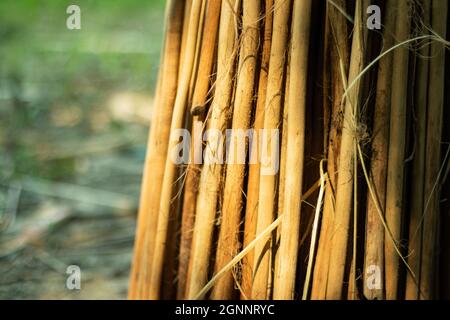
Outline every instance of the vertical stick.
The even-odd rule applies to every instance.
[[[158,97],[155,101],[155,107],[149,137],[142,184],[134,253],[130,278],[129,299],[143,299],[146,295],[146,286],[149,282],[149,271],[154,243],[154,237],[158,215],[157,210],[160,199],[160,193],[164,172],[163,168],[166,159],[169,136],[170,123],[177,89],[179,57],[180,53],[182,19],[184,4],[178,1],[168,1],[166,11],[167,27],[166,25],[164,47],[162,53],[159,90]]]
[[[330,251],[332,228],[335,212],[335,194],[336,182],[338,175],[337,169],[339,164],[339,156],[341,140],[342,120],[342,113],[343,109],[342,100],[342,96],[344,92],[344,86],[342,80],[341,64],[345,69],[344,73],[348,68],[349,53],[347,19],[339,12],[335,6],[327,2],[326,7],[326,13],[327,17],[326,21],[324,74],[325,81],[324,86],[324,104],[325,108],[330,105],[330,119],[326,119],[326,127],[330,127],[328,136],[325,145],[328,145],[327,156],[327,164],[328,182],[326,185],[326,189],[320,234],[314,268],[313,280],[311,290],[311,299],[325,299]],[[346,5],[345,0],[338,0],[334,3],[346,11]]]
[[[253,128],[255,133],[259,134],[259,130],[264,126],[264,110],[266,98],[267,80],[269,66],[271,42],[272,38],[273,8],[273,0],[265,0],[264,30],[264,37],[262,47],[262,53],[260,65],[258,89],[256,107],[254,114]],[[256,163],[249,163],[249,169],[246,199],[247,200],[246,207],[244,227],[244,248],[254,239],[256,230],[257,221],[260,172],[260,165],[258,134],[253,139],[251,154],[251,158],[257,159]],[[253,264],[254,250],[252,250],[242,259],[242,294],[241,298],[250,298],[253,279]]]
[[[272,42],[268,76],[267,93],[265,104],[264,125],[264,129],[268,131],[274,129],[278,129],[281,116],[282,86],[283,81],[285,57],[288,37],[288,25],[290,14],[291,2],[287,0],[275,0],[274,6],[273,38]],[[260,167],[260,183],[258,213],[256,234],[260,233],[270,225],[274,220],[275,206],[276,182],[277,175],[265,175],[264,172],[266,168]],[[255,248],[254,269],[255,274],[252,289],[252,299],[264,299],[268,298],[268,281],[271,270],[270,261],[271,261],[270,252],[267,248],[272,237],[268,236],[258,243]],[[273,148],[277,148],[275,141],[268,137],[267,145],[267,149],[270,153]]]
[[[187,38],[189,30],[189,26],[190,16],[192,5],[192,0],[186,0],[185,2],[184,9],[184,13],[182,31],[181,45],[180,52],[180,62],[184,61],[184,60],[186,49]],[[179,82],[181,80],[183,64],[181,63],[179,64],[178,73],[178,78]]]
[[[387,54],[379,63],[374,115],[372,147],[371,170],[371,179],[377,194],[377,200],[384,213],[386,194],[386,183],[388,159],[389,133],[389,123],[392,71],[392,54]],[[367,299],[373,300],[375,299],[380,300],[384,299],[384,227],[378,213],[376,205],[369,193],[367,199],[366,236],[365,243],[364,274],[364,294]],[[396,4],[396,0],[388,0],[385,9],[385,20],[383,34],[383,51],[392,47],[394,43],[393,37],[395,21]],[[373,286],[369,287],[368,284],[373,273],[379,271],[381,287]]]
[[[200,179],[199,192],[197,199],[196,211],[197,217],[195,222],[190,261],[190,267],[191,272],[187,292],[187,298],[192,299],[198,294],[207,281],[213,229],[218,195],[221,179],[222,168],[221,159],[216,162],[211,159],[205,159]],[[233,13],[239,1],[223,1],[221,9],[218,55],[218,70],[214,98],[211,107],[211,115],[208,130],[217,130],[216,133],[208,131],[206,151],[220,157],[223,141],[215,134],[224,132],[230,112],[230,105],[232,93],[232,81],[234,73],[234,63],[236,43],[236,27],[234,13]]]
[[[216,259],[215,270],[219,272],[236,255],[239,249],[239,228],[243,204],[242,193],[246,164],[247,144],[244,140],[250,125],[251,110],[253,102],[255,75],[255,70],[257,62],[259,39],[260,0],[248,0],[243,2],[243,28],[241,36],[241,44],[239,56],[239,66],[237,76],[237,82],[233,113],[232,132],[229,150],[223,201],[221,222]],[[234,278],[231,271],[223,275],[217,282],[211,294],[212,299],[232,299]],[[245,143],[244,148],[240,149],[243,142]]]
[[[191,114],[196,115],[203,113],[206,107],[208,92],[210,85],[211,75],[214,63],[216,43],[219,27],[220,9],[222,0],[217,0],[213,1],[207,1],[205,24],[203,29],[203,33],[200,58],[197,79],[195,86],[195,89],[192,102]]]
[[[408,259],[408,263],[418,280],[420,276],[420,265],[422,246],[422,228],[420,225],[422,218],[424,207],[424,189],[425,155],[426,133],[427,109],[428,86],[429,72],[429,60],[424,57],[429,57],[429,46],[425,46],[420,49],[420,56],[417,61],[416,87],[414,100],[415,112],[415,154],[412,166],[412,173],[411,195],[410,199],[411,203],[409,228]],[[419,299],[419,289],[418,284],[413,278],[410,273],[407,273],[406,289],[405,298],[409,300],[415,300]],[[431,4],[431,0],[423,0],[423,19],[424,27],[430,25]]]
[[[408,67],[409,53],[408,48],[399,48],[394,51],[393,64],[390,122],[390,134],[388,164],[386,195],[386,222],[396,242],[400,241],[403,206],[404,170],[406,135],[406,122],[408,71]],[[397,299],[398,289],[399,265],[399,256],[395,249],[392,239],[386,234],[385,237],[385,261],[386,295],[387,299]],[[409,37],[411,21],[411,2],[408,0],[399,0],[397,11],[400,13],[397,18],[396,23],[395,39],[400,42],[405,40]]]
[[[177,137],[170,137],[169,145],[164,173],[164,177],[162,185],[157,228],[156,230],[155,245],[153,256],[150,283],[150,288],[149,295],[150,299],[158,299],[160,292],[161,280],[161,276],[164,260],[164,255],[166,246],[167,234],[173,189],[176,178],[177,165],[173,162],[172,155],[173,149],[179,143]],[[192,74],[195,56],[195,51],[197,42],[198,26],[200,21],[202,0],[193,0],[191,11],[188,33],[182,72],[175,102],[173,116],[170,128],[172,132],[182,127],[184,118],[186,105],[189,92],[190,82]]]
[[[294,295],[298,251],[300,220],[300,212],[302,188],[305,134],[305,120],[307,85],[308,56],[311,12],[311,0],[294,0],[290,52],[290,74],[288,107],[288,124],[286,168],[291,172],[285,176],[285,193],[279,252],[278,264],[276,268],[276,275],[274,291],[274,299],[293,299]]]
[[[341,144],[337,184],[336,205],[337,211],[334,221],[334,225],[330,231],[332,231],[330,262],[326,296],[327,299],[342,299],[344,278],[349,232],[349,227],[352,208],[354,161],[356,161],[356,155],[354,155],[354,144],[356,137],[356,120],[354,117],[358,108],[360,97],[361,82],[359,80],[350,90],[347,96],[344,113],[344,123],[342,133],[342,144]],[[364,13],[367,7],[368,0],[357,0],[355,10],[355,19],[348,82],[351,83],[363,69],[364,63],[364,47],[367,34],[367,30],[363,21]]]
[[[179,263],[177,279],[177,299],[184,299],[187,283],[189,260],[192,241],[195,216],[196,200],[198,192],[198,187],[201,168],[201,164],[195,163],[195,158],[194,154],[196,146],[194,141],[201,141],[202,137],[204,116],[193,116],[191,148],[190,157],[191,162],[186,169],[186,176],[183,199],[182,220],[179,255]]]
[[[440,208],[440,179],[439,174],[441,163],[441,140],[443,121],[444,95],[445,73],[444,67],[445,61],[445,50],[442,44],[434,41],[431,46],[430,74],[428,96],[428,112],[426,146],[425,173],[425,183],[424,187],[425,203],[423,226],[422,250],[420,287],[425,299],[434,299],[436,296],[436,283],[437,263],[438,231]],[[441,38],[446,39],[447,23],[448,1],[443,1],[433,0],[431,14],[432,28]]]

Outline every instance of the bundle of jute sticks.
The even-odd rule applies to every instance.
[[[129,292],[130,299],[429,299],[446,296],[450,286],[445,270],[450,270],[449,221],[449,126],[449,85],[447,28],[448,0],[320,0],[167,0],[165,34],[144,172]]]

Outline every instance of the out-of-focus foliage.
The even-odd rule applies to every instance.
[[[120,290],[115,294],[108,290],[82,291],[80,298],[124,298],[133,240],[135,207],[137,203],[154,87],[158,68],[164,21],[164,0],[89,0],[67,1],[43,0],[1,0],[0,5],[0,271],[3,275],[0,281],[0,298],[75,298],[64,290],[65,265],[77,264],[94,279],[90,286],[94,290],[100,273],[104,284],[113,281]],[[26,235],[28,226],[43,220],[44,226],[37,245],[34,240],[27,246],[17,248],[10,244]],[[68,30],[66,26],[67,6],[75,4],[81,8],[81,30]],[[46,228],[45,219],[51,221],[62,212],[66,213],[56,229],[51,223]],[[43,288],[48,276],[57,282]]]

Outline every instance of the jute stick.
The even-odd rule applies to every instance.
[[[288,109],[288,125],[286,166],[290,173],[285,176],[286,182],[284,190],[285,194],[279,251],[278,265],[276,267],[276,276],[274,284],[274,299],[292,299],[294,295],[298,250],[300,222],[300,214],[301,200],[299,196],[302,192],[305,133],[305,120],[306,104],[308,57],[311,13],[312,2],[308,0],[303,1],[295,0],[293,8],[290,53],[290,71]]]
[[[187,38],[189,30],[189,24],[192,5],[192,0],[187,0],[185,1],[184,10],[183,22],[182,31],[181,45],[180,52],[180,62],[184,61],[185,54],[186,50]],[[178,75],[178,80],[180,81],[182,77],[182,73],[183,65],[182,63],[179,64]]]
[[[242,139],[241,134],[245,135],[249,127],[255,86],[255,71],[257,62],[259,39],[260,0],[249,0],[243,2],[243,27],[241,37],[241,44],[239,56],[239,64],[233,114],[232,128],[234,133],[231,137],[231,142],[229,150],[223,199],[221,224],[217,248],[215,270],[220,270],[239,252],[239,228],[243,206],[243,187],[247,154],[247,143],[242,150],[239,145]],[[211,294],[211,299],[232,299],[234,285],[232,272],[228,272],[218,280]]]
[[[394,52],[393,64],[390,122],[390,134],[388,164],[386,192],[386,220],[389,227],[396,242],[400,241],[403,206],[403,195],[405,159],[407,93],[409,52],[407,48],[400,48]],[[385,261],[386,295],[386,299],[397,299],[398,289],[399,263],[399,257],[392,242],[385,236]],[[395,37],[397,41],[402,41],[407,39],[410,34],[411,16],[411,2],[408,0],[400,0],[398,3],[397,11],[402,13],[396,20]]]
[[[206,107],[207,98],[211,80],[211,74],[213,69],[216,47],[216,42],[217,38],[220,14],[222,0],[216,0],[214,1],[207,1],[207,5],[201,50],[197,79],[191,108],[191,114],[196,115],[203,113]]]
[[[280,122],[281,139],[280,146],[279,174],[277,186],[277,200],[276,207],[277,209],[276,216],[279,216],[283,213],[284,205],[286,178],[287,147],[288,127],[288,109],[289,92],[290,70],[289,66],[290,64],[290,55],[288,51],[287,56],[285,72],[284,97],[282,110],[282,118]],[[280,228],[277,228],[276,232],[273,234],[271,251],[273,268],[273,273],[269,273],[268,285],[269,289],[274,287],[276,267],[278,265],[280,236]]]
[[[197,294],[207,281],[212,242],[212,237],[218,196],[222,173],[221,159],[214,160],[205,158],[199,184],[199,191],[196,210],[197,217],[195,222],[190,261],[190,277],[187,292],[187,298],[192,299]],[[218,55],[217,59],[218,67],[214,98],[211,108],[208,130],[216,130],[223,133],[226,127],[230,112],[231,90],[231,85],[234,73],[234,63],[236,43],[236,27],[233,13],[237,6],[238,1],[223,1],[221,9]],[[219,158],[222,156],[223,141],[215,134],[210,132],[207,136],[206,153],[212,154]]]
[[[148,146],[144,169],[139,209],[134,254],[130,278],[129,299],[143,299],[146,295],[145,285],[148,284],[150,276],[149,272],[157,220],[157,209],[159,205],[160,195],[168,144],[170,124],[177,87],[179,58],[180,52],[182,19],[184,4],[178,1],[168,1],[166,11],[165,40],[162,55],[159,86],[148,142]]]
[[[356,155],[354,155],[354,143],[357,138],[356,134],[357,130],[354,116],[359,105],[361,83],[359,82],[352,87],[347,96],[344,113],[344,123],[342,131],[342,142],[340,152],[336,197],[336,207],[339,212],[335,217],[334,221],[334,225],[330,231],[332,232],[331,248],[326,297],[328,299],[341,299],[343,292],[345,265],[347,253],[347,245],[349,234],[349,227],[352,208],[354,160],[356,162]],[[355,21],[353,33],[352,48],[349,71],[349,82],[353,80],[363,69],[364,63],[364,55],[365,51],[364,47],[367,34],[367,30],[364,24],[363,16],[368,3],[366,0],[357,0],[355,10]]]
[[[431,57],[429,69],[430,72],[428,96],[428,112],[426,146],[425,173],[425,182],[424,189],[425,203],[423,224],[422,251],[420,281],[420,288],[425,299],[435,299],[437,290],[436,289],[435,275],[438,271],[437,257],[439,216],[440,210],[440,181],[441,153],[441,139],[443,122],[445,72],[443,66],[445,62],[445,50],[441,43],[433,42],[430,49]],[[444,39],[446,39],[447,25],[448,2],[444,1],[432,0],[431,11],[432,30]]]
[[[332,234],[330,231],[333,224],[335,212],[335,194],[336,182],[338,174],[337,170],[339,163],[339,156],[341,140],[342,118],[343,107],[341,101],[344,90],[340,65],[343,66],[346,75],[348,67],[349,53],[347,21],[344,15],[333,5],[327,2],[326,7],[325,50],[324,73],[324,111],[326,119],[325,128],[329,127],[329,132],[326,136],[326,145],[328,145],[327,156],[327,170],[329,178],[326,188],[319,241],[314,267],[314,272],[311,290],[311,299],[325,299],[329,257],[330,253],[330,243]],[[345,0],[336,0],[333,2],[343,10],[347,10]],[[325,111],[330,108],[329,112]]]
[[[229,271],[241,260],[249,253],[258,242],[263,240],[268,234],[273,232],[276,227],[281,223],[282,219],[282,215],[281,215],[276,219],[265,229],[260,234],[256,235],[252,241],[239,252],[239,253],[211,278],[211,279],[200,291],[194,299],[198,299],[204,296],[214,285],[221,277]],[[301,196],[301,200],[304,201],[308,199],[313,194],[322,186],[321,179],[327,180],[327,174],[325,174],[317,181]]]
[[[269,152],[274,148],[279,148],[270,137],[270,130],[274,129],[278,129],[281,117],[282,85],[283,81],[285,57],[288,37],[288,25],[290,14],[290,1],[282,0],[275,0],[274,8],[273,34],[269,67],[267,90],[265,105],[264,124],[264,129],[268,131],[267,148]],[[258,213],[256,234],[258,234],[273,222],[275,213],[275,199],[277,174],[267,175],[262,174],[266,168],[260,167],[260,183]],[[266,250],[270,242],[271,238],[269,235],[266,240],[258,243],[255,248],[254,269],[254,280],[252,288],[252,299],[265,299],[269,297],[268,292],[270,289],[268,286],[269,272],[271,272],[271,263],[270,250]]]
[[[272,34],[273,12],[273,0],[265,0],[264,29],[264,37],[262,47],[256,108],[254,114],[253,128],[256,133],[264,126],[264,111],[266,96],[267,82]],[[254,163],[250,163],[249,168],[246,199],[247,201],[246,206],[244,226],[244,248],[254,239],[256,230],[257,221],[259,186],[259,181],[260,165],[258,137],[254,138],[251,151],[251,157],[258,160]],[[248,254],[242,259],[242,291],[241,298],[245,299],[251,297],[251,290],[253,278],[253,262],[254,250],[250,250]]]
[[[390,90],[391,92],[392,66],[392,53],[380,60],[378,67],[378,74],[374,115],[371,168],[371,178],[375,189],[377,193],[378,201],[384,212],[386,195],[386,184],[389,138]],[[366,298],[379,300],[384,299],[384,228],[377,211],[376,205],[368,193],[367,203],[366,220],[366,234],[364,264],[364,294]],[[391,47],[394,43],[393,32],[394,34],[396,2],[395,0],[389,0],[386,4],[382,46],[386,49]],[[380,278],[378,279],[381,287],[375,286],[369,286],[370,278],[375,272],[379,272]]]
[[[161,197],[158,215],[158,222],[156,231],[155,246],[152,258],[152,267],[151,272],[149,298],[156,299],[159,297],[161,282],[161,276],[164,260],[164,256],[166,245],[167,233],[174,183],[176,179],[177,166],[172,157],[172,153],[178,143],[178,139],[170,138],[162,185],[161,193]],[[201,0],[193,0],[191,11],[185,54],[183,64],[184,66],[175,102],[172,120],[170,128],[173,133],[177,128],[182,128],[184,119],[186,105],[189,92],[189,87],[193,69],[197,39],[198,27],[200,21],[202,2]]]
[[[426,130],[429,65],[429,60],[424,57],[429,57],[429,47],[428,45],[421,48],[419,52],[420,57],[417,57],[417,69],[416,74],[414,103],[415,127],[415,154],[412,166],[412,171],[411,196],[410,223],[409,221],[408,263],[416,276],[420,276],[420,266],[422,246],[422,229],[420,223],[424,208],[424,186]],[[411,274],[407,273],[406,288],[405,298],[409,300],[415,300],[419,299],[419,291],[418,283],[412,278]],[[422,0],[423,14],[422,20],[424,25],[428,27],[430,24],[431,4],[431,0]],[[415,230],[419,230],[418,234]]]
[[[204,116],[193,116],[191,149],[190,158],[191,163],[187,166],[183,198],[182,221],[179,250],[179,260],[177,280],[177,299],[184,299],[187,283],[189,260],[193,234],[195,216],[196,200],[198,192],[198,187],[201,168],[201,164],[195,163],[194,154],[196,146],[192,141],[196,141],[203,132],[202,128],[203,126]]]

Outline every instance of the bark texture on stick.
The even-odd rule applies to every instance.
[[[314,268],[314,273],[311,290],[311,299],[325,299],[328,273],[331,240],[332,232],[331,234],[335,213],[335,192],[337,183],[341,137],[342,126],[343,122],[342,117],[343,110],[342,99],[344,92],[344,86],[342,76],[342,72],[347,74],[350,51],[347,38],[349,34],[348,30],[346,17],[334,6],[329,2],[326,3],[326,14],[324,72],[324,103],[325,127],[329,129],[325,137],[328,146],[327,155],[327,163],[328,181],[326,189],[320,234]],[[346,11],[346,4],[345,0],[335,1],[336,5]],[[341,65],[345,69],[341,71]]]
[[[158,221],[156,231],[151,272],[149,293],[148,294],[150,299],[158,299],[160,294],[161,276],[163,268],[165,251],[166,247],[168,226],[170,217],[173,192],[176,179],[177,167],[173,157],[173,151],[178,143],[178,139],[171,136],[169,142],[167,153],[167,157],[164,172],[164,178],[162,182],[161,197],[158,215]],[[195,56],[198,31],[198,27],[200,20],[202,4],[202,0],[193,0],[190,16],[190,20],[186,46],[184,55],[182,72],[175,102],[172,120],[170,125],[171,133],[176,134],[176,130],[183,127],[184,118],[187,104],[189,91]]]
[[[249,163],[246,201],[246,206],[244,224],[244,237],[243,244],[245,248],[255,237],[257,221],[260,177],[259,135],[254,137],[250,152],[250,157],[258,160],[254,163]],[[260,66],[256,108],[254,114],[253,127],[257,134],[264,124],[264,111],[266,98],[267,80],[269,65],[270,54],[272,35],[273,11],[273,0],[265,0],[264,29]],[[253,264],[254,250],[251,250],[242,260],[242,289],[241,298],[246,299],[251,297],[252,284],[253,280]]]
[[[195,85],[195,89],[192,102],[191,114],[196,115],[203,113],[206,108],[208,93],[210,89],[211,75],[213,68],[217,43],[217,39],[221,5],[222,0],[216,0],[212,1],[206,1],[207,3],[204,28],[203,27],[201,50],[197,79]]]
[[[387,299],[397,299],[398,293],[398,289],[399,263],[400,259],[399,255],[395,249],[401,239],[401,228],[403,209],[403,199],[405,160],[406,128],[407,116],[407,99],[408,69],[409,53],[408,48],[400,48],[394,51],[391,99],[390,126],[390,133],[386,195],[386,221],[394,239],[391,239],[386,233],[385,240],[385,261],[386,295]],[[411,4],[410,0],[399,0],[398,3],[397,11],[404,13],[396,21],[395,37],[398,42],[408,39],[410,34],[411,18]]]
[[[129,294],[129,299],[143,299],[147,297],[148,291],[146,287],[149,283],[150,275],[150,265],[152,260],[155,234],[159,207],[161,190],[170,132],[170,124],[177,90],[179,61],[180,53],[182,21],[184,5],[179,1],[167,1],[166,16],[166,33],[162,55],[157,97],[154,107],[153,118],[149,135],[148,146],[141,190],[135,245],[130,281]]]
[[[376,191],[377,198],[373,199],[369,193],[367,197],[366,228],[364,271],[364,294],[366,298],[373,300],[379,300],[384,299],[384,227],[377,208],[375,201],[378,201],[379,206],[384,212],[386,195],[386,185],[388,157],[389,135],[389,122],[391,91],[392,65],[393,57],[392,53],[385,55],[379,63],[373,126],[371,169],[371,180]],[[394,34],[396,2],[398,1],[392,0],[388,0],[385,9],[386,13],[383,34],[383,52],[392,47],[394,43],[393,32]],[[370,278],[376,271],[380,278],[376,280],[381,286],[374,286],[369,288]]]
[[[238,252],[240,245],[239,228],[243,206],[243,191],[245,170],[246,166],[247,144],[245,144],[245,150],[240,149],[239,143],[246,134],[249,127],[253,102],[256,66],[257,65],[260,9],[260,0],[249,0],[243,2],[243,28],[241,36],[241,44],[239,56],[239,62],[233,114],[232,129],[235,130],[231,138],[229,150],[223,199],[221,223],[217,249],[215,270],[219,272]],[[234,282],[232,270],[220,278],[212,291],[211,298],[220,300],[233,298]]]
[[[438,271],[437,257],[439,216],[440,208],[440,187],[441,183],[439,174],[441,165],[441,141],[443,121],[445,72],[444,66],[445,62],[445,50],[441,43],[433,42],[430,49],[432,59],[430,62],[430,76],[428,86],[428,112],[426,146],[424,198],[425,203],[423,225],[422,252],[420,282],[420,289],[424,299],[434,299],[437,292],[435,275]],[[446,1],[433,0],[431,14],[432,29],[442,38],[446,39],[447,26],[448,2]]]
[[[291,1],[282,0],[274,1],[274,17],[270,60],[269,66],[264,118],[264,128],[269,134],[272,129],[278,129],[280,123],[282,111],[282,100],[284,69],[289,30],[289,22]],[[254,269],[254,278],[252,288],[252,299],[269,299],[271,288],[268,287],[270,274],[272,270],[271,261],[271,237],[269,236],[255,246]],[[265,174],[266,168],[260,167],[260,183],[258,213],[256,235],[260,234],[264,230],[273,222],[275,215],[275,207],[277,176],[276,174]],[[265,146],[270,153],[271,148],[278,148],[278,144],[267,134],[267,146]]]
[[[426,128],[429,69],[429,60],[425,57],[429,56],[430,49],[428,45],[421,49],[417,58],[414,104],[415,128],[415,154],[412,166],[412,181],[410,219],[409,223],[408,262],[416,277],[420,276],[420,266],[422,246],[422,228],[420,224],[422,218],[424,207],[424,190],[425,160]],[[405,298],[409,300],[418,300],[420,295],[419,284],[409,272],[407,275]],[[430,25],[431,5],[431,0],[423,0],[423,14],[422,19],[425,27]]]
[[[190,269],[191,273],[188,285],[187,294],[188,299],[193,299],[207,282],[212,243],[212,238],[222,174],[222,166],[221,162],[223,142],[218,135],[211,134],[206,137],[207,143],[205,152],[210,154],[211,158],[205,158],[200,180],[196,208],[197,217],[195,222],[190,261]],[[230,105],[232,94],[232,86],[234,71],[234,62],[236,54],[236,20],[233,13],[239,1],[222,1],[219,33],[217,78],[216,80],[214,96],[210,109],[208,129],[214,129],[223,133],[226,128],[228,119],[231,111]],[[213,161],[216,156],[218,161]]]
[[[336,213],[332,229],[331,250],[327,286],[326,299],[341,299],[343,295],[345,268],[350,221],[352,210],[354,167],[354,161],[356,161],[356,156],[354,153],[354,143],[357,138],[356,121],[354,117],[359,104],[360,98],[361,82],[359,81],[349,90],[346,100],[344,114],[344,120],[338,172],[339,172],[336,189]],[[355,23],[354,27],[348,81],[350,85],[363,69],[364,65],[365,44],[367,33],[363,18],[368,2],[364,0],[357,0],[355,10]]]
[[[274,283],[274,299],[292,299],[294,296],[298,250],[300,222],[300,215],[304,158],[305,130],[305,117],[306,107],[308,56],[312,2],[308,0],[303,1],[294,0],[293,10],[290,49],[290,72],[288,105],[284,107],[288,109],[287,142],[286,167],[290,169],[285,179],[283,217],[281,228],[278,263]]]

